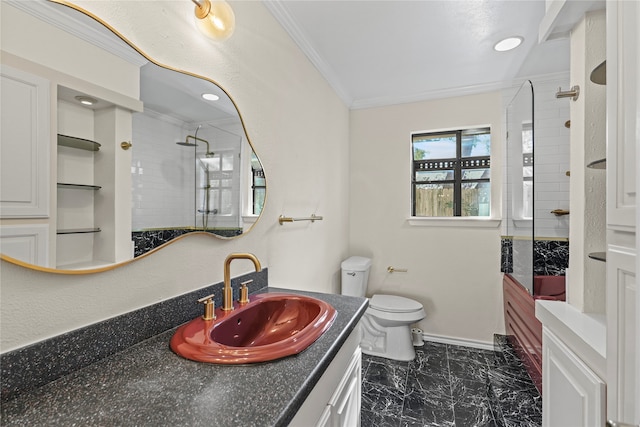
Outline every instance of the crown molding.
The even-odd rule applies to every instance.
[[[111,53],[124,60],[136,66],[141,67],[149,61],[133,49],[118,36],[98,22],[87,16],[86,19],[75,19],[62,8],[69,8],[67,6],[44,0],[2,0],[6,3],[42,21],[66,32]]]
[[[263,4],[271,13],[324,78],[347,107],[352,106],[353,98],[340,82],[338,78],[330,65],[326,63],[307,39],[303,32],[297,24],[291,17],[285,6],[285,1],[281,0],[263,0]]]
[[[374,108],[402,104],[417,102],[472,95],[501,90],[511,86],[511,82],[492,82],[490,83],[442,89],[421,92],[406,96],[395,96],[358,100],[353,102],[351,108],[354,110],[359,109]]]
[[[520,84],[528,78],[524,77],[505,81],[491,82],[482,84],[448,88],[427,91],[399,96],[389,96],[365,99],[354,99],[341,83],[330,65],[323,60],[321,56],[314,48],[290,14],[286,8],[284,0],[262,0],[265,6],[325,79],[348,108],[352,110],[382,107],[416,102],[471,95],[507,89]],[[548,75],[534,76],[529,79],[539,82],[566,77],[569,73],[556,73]]]

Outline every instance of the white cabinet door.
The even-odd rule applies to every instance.
[[[608,408],[607,417],[614,420],[630,423],[640,422],[635,412],[638,406],[638,393],[636,389],[638,356],[636,349],[638,344],[636,319],[637,315],[637,294],[635,266],[636,254],[633,249],[620,246],[609,245],[607,256],[607,284],[608,288],[607,301],[608,332],[607,361]]]
[[[0,169],[0,218],[43,218],[49,216],[50,166],[50,82],[42,78],[2,64],[0,69],[1,84]]]
[[[334,427],[354,427],[360,425],[361,395],[361,349],[358,347],[351,360],[348,368],[340,382],[336,391],[329,402],[329,405],[332,409],[332,421],[330,425]]]
[[[637,93],[639,48],[637,37],[638,33],[638,1],[609,1],[607,5],[607,40],[606,87],[607,105],[607,222],[610,229],[633,232],[635,228],[636,188],[635,178],[637,166],[636,162],[638,97]]]
[[[638,76],[640,69],[640,4],[635,1],[607,1],[607,10],[607,193],[608,243],[607,264],[607,419],[630,424],[640,424],[640,339],[640,294],[637,290],[637,272],[640,266],[636,251],[640,246],[637,229],[640,218],[636,205],[636,192],[640,185],[637,167],[640,162],[640,82]]]
[[[288,427],[335,427],[339,426],[356,427],[360,425],[361,390],[361,351],[359,344],[361,337],[361,327],[359,323],[349,336],[328,367],[309,394],[290,423]]]
[[[3,225],[0,229],[0,253],[30,264],[49,267],[48,253],[49,243],[49,226],[45,224]]]
[[[564,426],[571,427],[602,427],[605,422],[605,383],[571,350],[558,339],[546,326],[543,330],[543,427],[550,427]]]

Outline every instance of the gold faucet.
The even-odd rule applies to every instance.
[[[248,253],[233,253],[228,255],[225,261],[224,266],[224,281],[223,300],[223,304],[222,311],[229,311],[234,309],[233,305],[232,294],[230,271],[230,265],[232,260],[237,259],[249,259],[254,263],[255,271],[261,271],[261,265],[259,261],[255,255]]]

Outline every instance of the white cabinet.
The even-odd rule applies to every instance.
[[[640,15],[640,6],[639,2],[612,1],[607,3],[607,60],[606,64],[607,106],[607,283],[606,305],[607,321],[607,419],[630,424],[640,424],[640,364],[638,334],[640,330],[640,294],[637,290],[637,273],[640,263],[637,256],[638,243],[637,228],[639,220],[636,198],[638,185],[637,167],[640,162],[640,86],[638,76],[640,69],[640,31],[637,26]]]
[[[347,370],[333,396],[327,405],[330,410],[330,414],[329,421],[326,425],[337,427],[351,427],[359,424],[361,401],[361,351],[358,347],[354,354]]]
[[[0,69],[1,79],[0,88],[1,96],[0,155],[0,217],[4,221],[0,231],[0,253],[28,263],[49,266],[50,259],[49,252],[50,192],[50,142],[51,138],[50,119],[51,112],[50,81],[42,77],[2,64]]]
[[[0,163],[0,218],[47,218],[49,214],[50,156],[50,82],[43,78],[2,64],[1,69],[1,90]]]
[[[637,34],[638,5],[634,2],[607,2],[607,59],[606,66],[607,110],[607,221],[609,229],[635,232],[636,182],[635,178],[637,166],[636,161],[638,97],[637,91],[638,77],[638,62],[639,58]]]
[[[599,427],[604,425],[605,419],[605,383],[589,366],[560,340],[555,334],[545,327],[543,331],[543,426],[547,427],[562,426],[587,426]]]
[[[334,427],[354,427],[360,425],[361,394],[361,351],[359,345],[361,337],[360,325],[358,324],[309,395],[296,414],[290,424],[291,427],[307,427],[311,426]]]

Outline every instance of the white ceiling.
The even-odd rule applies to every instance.
[[[350,1],[322,0],[271,0],[264,3],[347,105],[351,108],[364,108],[452,96],[503,88],[535,76],[569,71],[569,34],[538,44],[538,29],[545,12],[545,0],[354,0]],[[492,46],[502,38],[513,35],[524,36],[524,44],[511,52],[496,52]]]
[[[585,11],[604,7],[604,0],[554,0],[567,6],[556,24],[557,32],[547,41],[538,44],[538,29],[545,12],[545,0],[262,0],[266,6],[334,89],[346,105],[353,109],[388,105],[489,91],[520,84],[527,78],[569,71],[569,44],[568,31]],[[108,31],[96,29],[96,34],[90,34],[95,25],[71,25],[64,23],[74,11],[46,1],[3,0],[44,20],[59,24],[106,49],[118,49],[118,55],[125,57],[138,55],[122,43],[104,42],[115,37]],[[524,44],[511,52],[495,52],[493,45],[502,38],[514,35],[524,36]]]

